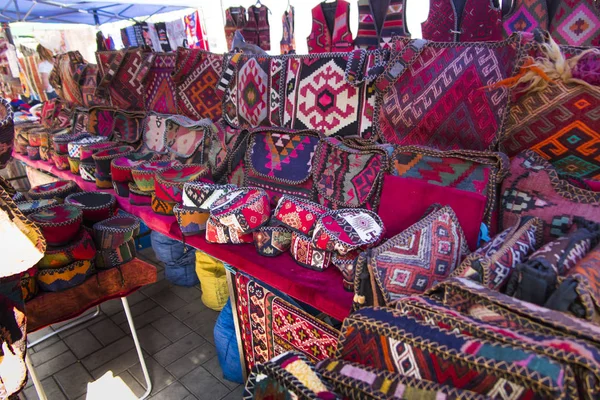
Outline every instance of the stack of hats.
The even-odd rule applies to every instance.
[[[132,170],[143,163],[155,160],[159,156],[154,153],[131,153],[131,154],[111,160],[111,174],[113,187],[117,195],[121,197],[129,197],[129,187],[130,183],[133,183]]]
[[[112,160],[128,155],[134,152],[134,148],[130,146],[117,146],[109,149],[101,150],[92,155],[96,167],[95,174],[96,188],[107,189],[112,188],[111,165]]]
[[[28,191],[27,195],[31,200],[54,199],[61,203],[63,202],[66,197],[79,191],[79,187],[74,181],[66,180],[61,180],[37,186],[32,188]]]
[[[70,204],[78,207],[82,210],[83,216],[83,224],[91,228],[96,223],[110,218],[114,216],[116,211],[116,199],[112,194],[101,192],[79,192],[67,196],[65,200],[65,204]]]
[[[106,141],[92,144],[84,145],[80,148],[80,157],[79,172],[83,180],[93,182],[97,181],[95,177],[96,165],[92,155],[100,151],[116,147],[118,145],[114,142],[110,142]]]
[[[68,143],[68,158],[70,169],[73,174],[79,174],[79,168],[81,156],[81,150],[83,146],[96,143],[106,142],[108,138],[97,136],[91,136],[79,140],[73,141]]]
[[[146,162],[135,167],[131,170],[132,176],[134,182],[129,184],[129,195],[130,203],[134,205],[151,205],[155,188],[155,174],[160,171],[179,165],[180,165],[179,161],[156,161]]]
[[[40,147],[39,151],[40,155],[40,159],[44,161],[51,161],[53,152],[50,146],[50,134],[48,130],[44,129],[39,131],[40,141]]]
[[[210,169],[206,166],[195,164],[187,164],[185,165],[178,165],[156,172],[154,183],[155,192],[152,198],[152,208],[155,213],[165,215],[174,215],[174,207],[182,202],[183,190],[184,184],[188,182],[195,182],[207,179],[210,173]]]
[[[60,170],[66,170],[70,168],[69,159],[68,146],[69,142],[81,140],[90,136],[90,135],[86,133],[74,134],[68,134],[56,134],[52,136],[52,140],[53,146],[54,151],[52,155],[52,159],[56,167]]]
[[[93,233],[96,246],[98,250],[96,256],[96,267],[99,269],[108,269],[117,267],[132,260],[136,255],[136,249],[135,238],[139,235],[140,227],[140,220],[136,217],[129,215],[118,215],[97,223],[93,227]]]
[[[15,126],[14,131],[15,134],[13,147],[14,151],[20,154],[27,154],[27,148],[29,145],[29,141],[28,137],[30,132],[39,132],[45,130],[42,126],[36,123],[28,123]]]
[[[40,131],[32,131],[27,134],[28,139],[27,154],[30,160],[40,160],[41,158],[40,152],[41,140],[41,135]]]

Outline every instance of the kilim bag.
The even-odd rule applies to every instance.
[[[87,109],[78,108],[73,111],[73,120],[71,125],[73,134],[77,134],[87,132],[88,128],[89,120],[89,114]]]
[[[88,126],[87,130],[90,134],[110,138],[112,137],[115,124],[115,118],[116,110],[110,108],[100,107],[89,108]]]
[[[241,188],[223,195],[212,204],[210,208],[211,217],[217,222],[223,225],[234,228],[244,234],[250,233],[255,230],[264,225],[269,221],[271,210],[267,193],[263,190],[258,188]]]
[[[329,211],[327,208],[315,203],[305,200],[299,199],[292,196],[284,195],[280,198],[273,215],[273,219],[280,225],[282,225],[305,236],[312,236],[315,225],[321,215]]]
[[[457,149],[478,150],[493,149],[503,135],[509,102],[509,89],[493,86],[514,75],[519,65],[524,44],[520,34],[514,34],[507,39],[499,42],[455,43],[438,43],[420,39],[412,40],[398,37],[394,41],[390,59],[384,72],[375,83],[376,90],[383,96],[376,112],[378,129],[381,139],[386,142],[403,145],[423,145],[443,150]]]
[[[145,113],[141,112],[129,112],[118,110],[114,113],[113,134],[113,140],[119,142],[135,146],[141,142],[143,128],[143,124],[145,117]]]
[[[444,329],[402,314],[392,308],[363,308],[344,320],[336,358],[391,372],[395,374],[422,377],[430,381],[481,394],[489,398],[503,398],[505,387],[513,393],[513,399],[546,398],[566,399],[579,397],[573,369],[556,361],[550,357],[517,347],[477,338]]]
[[[325,138],[320,142],[313,160],[313,178],[319,203],[332,209],[345,208],[356,208],[361,207],[377,212],[385,172],[388,167],[388,153],[389,147],[382,145],[356,145],[333,138]]]
[[[206,161],[210,168],[214,182],[220,182],[225,179],[229,172],[230,162],[233,166],[235,161],[244,157],[247,144],[247,133],[232,128],[222,120],[214,123],[213,127],[207,132],[210,137],[206,151]],[[234,150],[240,146],[237,152]]]
[[[68,103],[63,101],[59,101],[56,106],[52,122],[50,128],[55,129],[67,128],[71,125],[73,110]]]
[[[178,115],[166,117],[165,122],[164,147],[170,153],[172,157],[185,164],[206,164],[204,158],[205,154],[205,150],[208,145],[209,135],[206,133],[214,127],[213,123],[208,119],[197,121],[192,120],[184,116]]]
[[[58,75],[57,82],[53,82],[52,86],[60,98],[64,100],[74,107],[84,106],[80,85],[81,75],[81,70],[80,66],[86,63],[79,51],[70,51],[66,53],[57,55],[54,62],[54,70]]]
[[[269,194],[271,205],[275,205],[284,194],[306,199],[311,201],[315,200],[312,172],[312,159],[319,142],[319,132],[311,130],[296,131],[279,128],[257,128],[250,131],[249,143],[245,158],[245,186],[250,186],[262,188]]]
[[[52,125],[56,109],[58,103],[58,99],[53,99],[47,101],[43,103],[40,116],[40,122],[45,128],[52,129]]]
[[[80,83],[83,105],[84,107],[89,108],[97,106],[109,106],[110,104],[109,99],[104,97],[99,96],[95,93],[98,85],[98,64],[88,64],[79,65],[81,80],[80,78]]]
[[[0,166],[4,167],[8,162],[12,156],[12,148],[15,141],[14,115],[12,108],[8,100],[0,97]]]
[[[150,52],[139,49],[131,50],[107,51],[96,52],[99,69],[99,80],[98,84],[97,95],[102,96],[108,95],[111,101],[111,105],[116,108],[129,111],[144,111],[145,107],[145,97],[147,90],[146,78],[153,63],[156,56],[155,53]]]
[[[303,267],[318,271],[325,271],[331,264],[332,253],[314,247],[312,243],[312,238],[299,233],[293,230],[291,238],[290,253],[295,262]]]
[[[510,173],[502,183],[500,212],[501,216],[501,229],[505,229],[515,225],[522,216],[536,216],[544,221],[543,243],[548,242],[569,232],[573,224],[574,217],[581,217],[589,221],[600,222],[600,192],[583,189],[562,178],[553,166],[532,151],[528,150],[511,159]]]
[[[254,244],[258,254],[268,257],[274,257],[282,254],[289,250],[292,240],[292,231],[284,227],[274,226],[264,226],[253,232]]]
[[[177,93],[175,84],[172,77],[175,67],[176,54],[170,53],[156,53],[153,64],[151,66],[147,76],[146,91],[145,99],[146,103],[145,110],[167,114],[177,114]]]
[[[168,115],[159,114],[151,112],[146,114],[146,118],[144,119],[142,132],[143,138],[144,149],[159,154],[167,154],[168,152],[165,146],[166,120]]]
[[[357,263],[355,273],[355,308],[373,305],[389,305],[399,299],[408,295],[421,294],[439,282],[447,279],[468,253],[465,236],[451,207],[444,207],[433,211],[420,221],[378,247],[367,251],[367,256],[357,258],[363,262]]]
[[[532,217],[524,217],[514,226],[509,228],[497,235],[489,242],[469,255],[456,270],[452,273],[451,277],[466,277],[481,283],[493,290],[503,290],[512,272],[517,265],[525,261],[528,256],[540,247],[542,243],[541,239],[543,227],[543,223],[540,219]]]
[[[199,209],[205,212],[209,212],[211,207],[220,197],[237,189],[237,187],[233,185],[221,185],[204,182],[188,182],[183,185],[182,201],[182,205],[186,207],[191,207]]]
[[[222,103],[221,96],[217,94],[216,88],[223,71],[224,56],[195,49],[187,49],[179,46],[176,53],[175,70],[173,74],[173,80],[176,86],[178,113],[196,120],[208,118],[215,122],[222,117]]]
[[[219,223],[216,219],[209,217],[205,225],[206,234],[205,238],[208,243],[223,244],[236,244],[253,243],[253,233],[245,233],[233,226],[226,226]]]

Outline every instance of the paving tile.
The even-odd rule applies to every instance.
[[[183,400],[198,400],[198,398],[192,395],[188,395],[190,396],[186,396]]]
[[[222,370],[217,356],[216,356],[203,364],[203,367],[219,380],[222,383],[231,390],[235,389],[239,384],[239,383],[228,380],[224,378]]]
[[[59,341],[47,347],[34,353],[28,350],[28,355],[32,362],[33,366],[37,366],[45,362],[50,360],[59,355],[69,350],[65,343],[63,341]]]
[[[201,298],[201,292],[198,285],[195,286],[191,287],[175,286],[169,289],[179,297],[188,303]]]
[[[147,298],[130,307],[131,314],[135,322],[135,317],[140,315],[149,310],[157,306],[157,304],[151,299]],[[122,311],[110,317],[112,321],[119,325],[127,321],[126,314]]]
[[[68,398],[73,399],[86,393],[88,383],[93,382],[93,378],[91,376],[86,370],[81,363],[76,363],[55,374],[54,377],[64,393],[66,394]]]
[[[168,314],[168,313],[164,308],[157,305],[157,306],[146,312],[134,318],[134,323],[137,331],[141,328],[158,320],[164,316]],[[127,321],[120,324],[119,326],[125,333],[129,335],[130,333],[129,323]]]
[[[127,300],[130,307],[147,298],[143,293],[138,290],[127,296]],[[121,299],[118,300],[122,303]]]
[[[111,316],[123,311],[123,308],[122,303],[120,299],[111,299],[113,300],[106,301],[101,304],[100,307],[103,313],[104,313],[108,316]]]
[[[161,365],[166,366],[172,363],[206,342],[201,336],[193,332],[192,332],[154,355],[154,359],[158,361]]]
[[[153,395],[150,399],[153,400],[166,400],[183,399],[192,394],[179,382],[174,382],[159,392]]]
[[[163,290],[167,289],[172,286],[171,285],[169,281],[162,279],[164,280],[157,281],[157,282],[150,285],[145,286],[141,289],[140,290],[144,295],[149,296],[160,292]]]
[[[91,332],[85,329],[71,335],[63,340],[79,360],[89,355],[103,347],[101,343],[94,337]]]
[[[152,355],[156,353],[171,344],[172,342],[168,339],[154,327],[152,325],[148,325],[136,331],[137,332],[141,347],[150,354]]]
[[[133,349],[128,350],[115,358],[102,365],[98,368],[91,371],[92,376],[96,379],[98,379],[103,376],[107,372],[111,371],[115,374],[118,374],[128,369],[134,365],[139,362],[137,351],[134,347]],[[149,357],[146,352],[144,357]]]
[[[225,397],[221,400],[238,400],[242,399],[242,397],[244,390],[244,385],[239,385],[233,390]]]
[[[81,360],[81,361],[88,371],[91,371],[96,369],[102,365],[114,359],[135,346],[131,337],[127,336],[95,352]]]
[[[42,337],[49,333],[53,332],[53,329],[49,326],[42,329],[32,333],[27,333],[27,338],[29,343],[32,343]]]
[[[193,316],[194,315],[206,310],[208,308],[201,302],[196,301],[189,304],[181,308],[173,313],[171,314],[181,321],[183,321]]]
[[[66,398],[56,382],[51,376],[41,381],[42,386],[49,400],[62,400]],[[37,393],[34,386],[32,386],[22,391],[27,400],[39,400]]]
[[[125,336],[125,332],[121,329],[112,320],[107,318],[88,327],[88,329],[96,338],[103,346],[105,346]]]
[[[167,366],[166,368],[171,374],[177,378],[180,378],[199,366],[207,362],[216,355],[216,349],[211,343],[205,343],[204,344],[194,349]]]
[[[218,317],[219,313],[207,308],[199,313],[193,315],[189,318],[183,321],[187,326],[194,330],[195,330],[204,325],[208,324],[214,326],[215,322]]]
[[[75,357],[71,351],[67,351],[35,367],[35,371],[38,377],[38,379],[42,380],[71,365],[77,361],[76,357]]]
[[[153,322],[152,325],[153,326],[170,340],[174,342],[178,340],[191,332],[191,329],[170,314],[168,314]]]
[[[157,293],[150,295],[150,298],[168,311],[173,312],[179,309],[188,304],[185,300],[182,299],[170,290],[168,288]]]
[[[82,323],[77,324],[71,328],[61,332],[57,335],[62,339],[63,339],[92,325],[107,317],[101,311],[97,316],[90,319]],[[55,330],[69,323],[74,320],[70,320],[65,323],[62,323],[58,325],[52,325]],[[83,315],[83,316],[95,313],[95,308],[93,308]],[[77,318],[81,318],[81,316]]]
[[[191,393],[201,400],[215,400],[220,399],[231,392],[227,387],[222,384],[213,376],[201,366],[200,366],[182,378],[180,381]]]
[[[152,358],[147,358],[146,363],[149,373],[154,391],[158,392],[159,391],[175,382],[176,380],[168,371]],[[145,383],[142,370],[140,365],[141,364],[137,363],[128,370],[140,383]]]
[[[141,397],[145,392],[146,390],[133,376],[130,372],[125,371],[115,376],[122,380],[137,398]]]

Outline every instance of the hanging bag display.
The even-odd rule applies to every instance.
[[[175,69],[175,63],[176,55],[172,53],[156,53],[154,59],[147,76],[145,100],[146,101],[145,108],[148,111],[167,114],[177,114],[177,91],[172,76]]]

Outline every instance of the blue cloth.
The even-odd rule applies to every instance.
[[[186,286],[194,286],[200,284],[195,269],[195,252],[194,248],[185,245],[181,242],[170,238],[155,231],[152,231],[151,236],[152,247],[158,260],[165,264],[165,278],[175,285]]]
[[[229,299],[220,313],[214,328],[214,338],[218,359],[223,373],[223,377],[230,381],[238,383],[244,383],[242,373],[242,369],[238,345],[237,342],[231,303]]]

